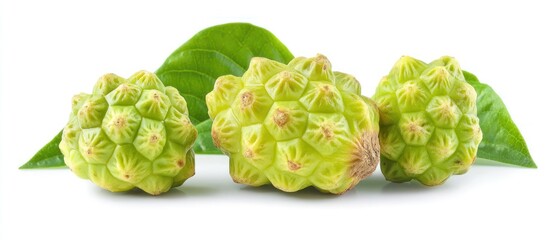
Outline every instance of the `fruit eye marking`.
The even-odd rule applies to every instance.
[[[254,98],[253,94],[249,92],[246,92],[241,95],[241,108],[243,108],[243,109],[248,107],[253,104]]]
[[[300,169],[301,167],[302,166],[298,163],[294,162],[290,160],[288,160],[287,159],[288,169],[292,171],[296,171]]]
[[[273,120],[276,124],[277,126],[282,127],[286,125],[289,121],[289,114],[285,111],[278,108],[273,116]]]
[[[332,126],[328,124],[323,124],[320,129],[324,137],[329,140],[330,138],[331,140],[334,136],[333,130],[333,126]]]

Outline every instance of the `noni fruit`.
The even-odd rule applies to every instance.
[[[214,90],[206,96],[209,115],[213,120],[212,133],[214,144],[230,157],[230,174],[235,182],[256,186],[270,183],[280,190],[294,192],[312,185],[321,191],[340,194],[352,188],[375,170],[379,161],[378,123],[379,117],[374,102],[360,95],[360,84],[353,76],[338,72],[332,72],[331,65],[326,56],[318,55],[313,58],[295,58],[287,65],[261,57],[252,58],[248,70],[240,77],[230,75],[219,77],[215,83]]]
[[[192,146],[197,136],[197,131],[189,119],[186,102],[175,88],[164,86],[154,73],[139,71],[127,79],[109,73],[101,77],[94,87],[92,94],[79,94],[73,97],[70,119],[63,131],[62,140],[59,146],[63,154],[66,165],[79,177],[90,180],[101,187],[114,192],[125,191],[137,187],[154,196],[167,191],[172,187],[179,186],[187,179],[194,175],[194,155]]]
[[[476,101],[477,96],[474,88],[465,81],[462,71],[457,61],[453,57],[444,56],[428,64],[408,56],[403,56],[394,66],[388,75],[381,80],[373,97],[379,108],[380,118],[381,170],[387,180],[395,182],[405,182],[414,179],[425,185],[433,186],[441,184],[453,174],[464,174],[476,158],[477,148],[482,138],[482,134],[477,116]]]

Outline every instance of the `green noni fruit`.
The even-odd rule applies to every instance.
[[[453,174],[464,174],[476,158],[477,149],[482,137],[476,106],[476,93],[473,87],[466,82],[458,62],[452,57],[444,56],[428,64],[405,55],[394,66],[388,75],[381,80],[373,97],[379,108],[380,121],[381,169],[386,179],[395,182],[404,182],[415,179],[425,185],[433,186],[441,184]]]
[[[353,76],[338,72],[332,72],[330,63],[325,56],[319,55],[313,58],[296,58],[287,65],[264,58],[253,58],[247,71],[240,77],[230,75],[219,77],[215,83],[214,90],[206,96],[209,115],[213,120],[212,133],[214,144],[230,157],[230,174],[235,182],[256,186],[270,183],[280,190],[294,192],[309,186],[313,186],[322,191],[339,194],[350,189],[374,171],[379,161],[378,122],[379,116],[373,101],[361,96],[359,83]]]
[[[189,120],[186,101],[175,88],[164,86],[154,73],[139,71],[127,79],[111,74],[106,74],[99,79],[94,88],[92,94],[79,94],[73,97],[70,119],[63,131],[62,140],[59,146],[63,154],[66,165],[79,177],[90,180],[101,187],[114,192],[125,191],[137,187],[152,195],[157,195],[167,191],[172,187],[179,186],[187,179],[194,175],[194,155],[192,146],[197,136],[197,131]]]

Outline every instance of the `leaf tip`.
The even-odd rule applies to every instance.
[[[531,159],[530,163],[527,165],[525,167],[533,169],[538,169],[538,167],[532,159]]]

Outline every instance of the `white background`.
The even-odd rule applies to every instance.
[[[541,1],[384,1],[380,3],[356,3],[342,0],[332,1],[176,1],[42,1],[14,0],[1,2],[0,67],[1,81],[0,148],[0,239],[199,239],[209,237],[252,239],[310,239],[317,237],[336,239],[425,238],[438,239],[491,238],[548,239],[548,205],[547,102],[549,57],[549,8]],[[23,171],[17,169],[58,132],[66,122],[72,95],[82,91],[90,91],[96,79],[104,73],[113,72],[126,77],[140,69],[156,70],[170,53],[202,28],[234,21],[249,22],[269,29],[297,56],[311,56],[321,52],[329,57],[335,70],[351,73],[361,81],[364,95],[372,96],[378,81],[401,55],[410,55],[428,62],[442,55],[452,55],[459,60],[463,68],[476,74],[480,80],[488,83],[500,94],[527,141],[539,169],[528,169],[483,163],[474,165],[466,175],[453,177],[442,186],[427,189],[416,183],[392,184],[385,181],[379,171],[344,196],[329,196],[310,189],[290,194],[275,190],[271,187],[252,188],[232,183],[228,173],[228,157],[202,155],[197,157],[197,174],[181,187],[159,197],[147,196],[139,192],[113,194],[100,189],[88,181],[78,179],[67,169]]]

